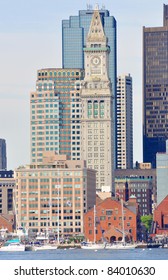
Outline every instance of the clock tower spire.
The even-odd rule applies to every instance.
[[[92,18],[86,43],[86,48],[84,48],[85,58],[85,81],[92,81],[96,80],[109,81],[109,57],[110,49],[107,44],[107,38],[104,31],[100,15],[98,10],[95,10]]]
[[[112,111],[113,105],[113,97],[111,83],[109,76],[109,55],[110,49],[107,44],[107,38],[104,31],[100,15],[99,10],[95,8],[93,15],[84,50],[85,60],[85,77],[82,83],[81,95],[82,109],[81,128],[82,126],[82,158],[87,161],[87,167],[97,170],[97,191],[102,191],[104,186],[114,194],[114,182],[113,171],[114,167],[113,160],[114,162],[113,151],[113,115]]]
[[[107,42],[107,39],[105,35],[101,20],[100,15],[98,10],[95,10],[93,14],[89,31],[87,38],[87,44],[88,48],[94,41],[94,43],[97,42],[97,43],[99,42],[103,44],[105,46]]]

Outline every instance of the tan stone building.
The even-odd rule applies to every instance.
[[[13,194],[15,186],[15,181],[13,177],[13,171],[11,171],[1,170],[0,173],[0,229],[2,228],[6,228],[10,231],[12,231],[14,227],[14,217],[13,212],[15,212],[14,206],[13,203]]]
[[[96,179],[96,185],[97,191],[101,191],[103,186],[109,186],[112,192],[114,192],[114,178],[113,174],[114,166],[114,153],[113,149],[114,145],[113,140],[113,97],[112,88],[109,76],[109,55],[110,49],[108,45],[107,38],[104,32],[99,12],[97,8],[94,11],[84,50],[85,62],[85,77],[82,83],[81,92],[82,111],[81,126],[82,133],[81,134],[81,143],[82,151],[81,149],[82,159],[87,160],[87,167],[97,170]]]
[[[15,172],[16,184],[16,197],[17,219],[18,226],[22,226],[34,232],[46,231],[50,229],[57,234],[59,229],[60,235],[74,235],[83,233],[83,215],[95,204],[96,196],[96,171],[86,168],[86,161],[75,161],[67,160],[67,155],[57,155],[52,152],[44,152],[43,162],[40,164],[33,164],[18,168]]]

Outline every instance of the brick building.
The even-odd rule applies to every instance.
[[[107,198],[103,201],[99,198],[97,201],[96,207],[91,209],[85,214],[84,219],[84,230],[85,238],[89,241],[95,241],[97,242],[103,240],[103,238],[110,242],[122,240],[123,235],[122,214],[122,206],[121,201],[113,198]],[[137,241],[137,229],[139,226],[139,222],[138,205],[136,202],[136,198],[132,197],[128,202],[124,202],[123,206],[124,220],[124,228],[125,236],[127,241],[132,240]],[[95,227],[95,233],[93,232]]]
[[[157,187],[156,178],[156,169],[150,169],[145,167],[145,169],[127,169],[123,170],[121,169],[115,170],[115,189],[117,193],[118,191],[120,195],[124,200],[128,200],[129,196],[134,195],[136,196],[140,209],[140,214],[143,215],[147,215],[152,213],[157,201],[157,192],[156,185]]]
[[[168,195],[167,195],[156,208],[154,211],[153,219],[153,223],[151,233],[154,235],[161,235],[168,236]]]
[[[13,232],[14,228],[14,215],[12,214],[8,215],[0,215],[0,229],[6,229],[10,232]]]
[[[137,198],[137,202],[139,205],[140,214],[141,216],[146,215],[148,215],[152,213],[152,184],[151,180],[147,178],[143,178],[131,177],[132,178],[115,179],[115,189],[116,191],[124,201],[127,201],[131,195],[133,195]]]

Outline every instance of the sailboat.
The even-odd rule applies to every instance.
[[[96,207],[94,204],[94,241],[92,242],[83,242],[81,246],[82,249],[86,249],[97,250],[103,249],[105,248],[105,244],[103,243],[96,243]]]
[[[41,232],[37,234],[36,241],[38,241],[41,243],[38,245],[34,245],[34,251],[52,250],[55,250],[59,247],[55,244],[50,244],[49,241],[49,236],[48,221],[49,218],[49,227],[50,225],[51,217],[48,217],[48,210],[47,213],[47,226],[46,231],[45,233]],[[59,223],[59,200],[58,202],[58,225]],[[50,214],[50,210],[51,202],[49,202],[49,212]],[[59,241],[59,236],[58,238],[58,243]]]
[[[135,249],[136,245],[136,244],[127,243],[125,240],[125,234],[124,219],[123,203],[123,199],[121,199],[121,204],[122,220],[122,241],[120,241],[112,243],[109,244],[109,243],[106,244],[105,249],[123,249],[121,250],[126,249]]]

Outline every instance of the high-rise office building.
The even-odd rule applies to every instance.
[[[36,91],[30,94],[31,118],[31,163],[42,162],[44,151],[54,151],[58,154],[66,154],[69,158],[74,157],[73,159],[79,160],[81,158],[80,149],[80,138],[79,131],[77,131],[80,120],[78,111],[80,110],[79,97],[79,88],[75,85],[79,80],[83,79],[84,71],[79,69],[58,69],[60,68],[52,69],[39,69],[37,74]],[[71,145],[75,142],[76,147]]]
[[[113,97],[111,84],[109,76],[109,57],[110,49],[107,42],[107,38],[104,31],[98,7],[94,11],[84,50],[85,60],[85,77],[81,87],[82,118],[81,119],[81,139],[82,144],[81,148],[82,154],[82,158],[87,160],[88,167],[97,170],[96,181],[96,188],[101,191],[103,186],[109,186],[112,192],[114,192],[113,176],[114,162],[113,143],[114,145],[112,134],[113,136]]]
[[[120,169],[129,169],[133,168],[133,121],[132,94],[132,78],[129,73],[128,75],[121,75],[118,77],[117,84],[117,97],[116,101],[117,111],[117,128],[116,132],[117,136],[117,168]]]
[[[168,195],[168,189],[167,185],[168,179],[168,140],[166,140],[166,152],[164,153],[157,153],[156,156],[156,164],[157,182],[157,205],[159,205],[164,198]]]
[[[153,167],[156,167],[156,152],[165,152],[166,148],[165,142],[168,137],[168,19],[168,5],[164,5],[163,26],[159,27],[151,27],[149,28],[143,27],[143,158],[144,162],[151,162]]]
[[[85,62],[84,49],[86,45],[86,41],[94,11],[89,4],[87,10],[80,10],[78,16],[70,16],[69,20],[63,20],[62,23],[62,68],[72,68],[74,67],[84,69]],[[115,98],[116,95],[117,68],[116,49],[116,30],[117,26],[116,21],[114,17],[110,15],[109,11],[104,8],[100,9],[96,7],[99,11],[102,26],[105,34],[108,40],[108,45],[110,50],[109,57],[109,77],[111,81],[112,87],[112,91]],[[114,126],[113,133],[114,151],[116,151],[115,146],[116,141],[115,126],[116,111],[115,108],[115,100],[114,98],[113,107],[113,112]],[[114,154],[114,162],[115,160],[115,152]]]
[[[7,167],[7,163],[6,148],[6,141],[4,139],[0,139],[0,170],[5,170]]]

